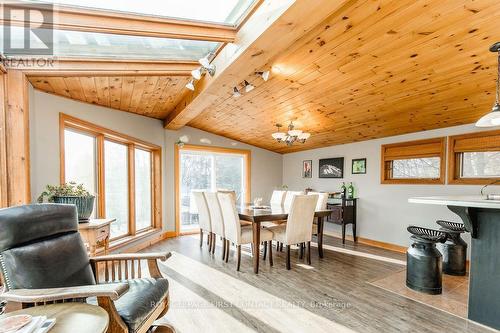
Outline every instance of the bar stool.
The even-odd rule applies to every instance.
[[[439,220],[435,222],[442,227],[441,230],[448,234],[448,237],[446,242],[439,247],[443,255],[443,271],[445,274],[461,276],[466,275],[466,270],[467,244],[461,237],[462,233],[466,232],[465,226],[461,223],[450,222],[442,220]]]
[[[442,293],[442,254],[436,249],[436,243],[444,243],[447,238],[447,234],[442,231],[414,226],[410,226],[406,229],[412,234],[411,238],[413,242],[407,250],[407,264],[406,285],[410,288],[414,290],[433,295]]]

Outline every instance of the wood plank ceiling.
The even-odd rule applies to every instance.
[[[158,119],[164,119],[175,106],[186,92],[185,85],[190,79],[185,76],[118,76],[114,77],[108,76],[83,76],[67,77],[52,76],[48,77],[28,77],[34,88],[42,91],[70,98],[84,102],[134,113]]]
[[[496,70],[496,56],[487,50],[498,37],[498,21],[500,17],[500,2],[496,0],[350,0],[314,29],[292,44],[288,50],[270,61],[265,68],[256,68],[251,70],[272,69],[271,78],[266,83],[257,76],[234,78],[234,86],[246,79],[257,87],[239,98],[232,97],[232,86],[227,86],[217,94],[199,116],[189,122],[190,126],[277,152],[283,153],[377,138],[474,122],[491,108],[494,98]],[[33,77],[29,79],[37,89],[92,103],[162,119],[168,114],[188,91],[184,87],[188,77]],[[271,134],[276,130],[274,123],[286,124],[293,119],[298,128],[313,133],[308,142],[288,147],[273,141]]]

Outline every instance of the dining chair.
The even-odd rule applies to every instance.
[[[207,204],[211,222],[212,232],[217,236],[221,237],[223,243],[222,246],[222,260],[226,259],[225,258],[226,247],[225,236],[225,232],[222,214],[219,202],[217,195],[217,192],[206,191],[204,194]],[[214,236],[212,240],[212,253],[215,253],[216,243],[216,237]]]
[[[298,195],[302,195],[305,193],[302,191],[287,191],[285,197],[283,204],[284,207],[287,211],[291,206],[291,204],[294,196]]]
[[[291,203],[286,224],[283,224],[269,229],[273,234],[273,240],[277,241],[286,246],[286,266],[287,270],[291,270],[290,257],[290,246],[292,245],[306,243],[307,245],[307,263],[311,265],[311,250],[312,228],[316,206],[318,199],[318,195],[294,195],[291,201]]]
[[[219,189],[218,188],[217,193],[226,193],[231,194],[233,198],[235,203],[238,201],[238,197],[236,193],[237,192],[233,190]],[[251,225],[251,222],[245,221],[240,221],[241,225]]]
[[[270,205],[273,206],[283,206],[285,197],[287,191],[278,190],[274,190],[271,197],[270,201]]]
[[[234,199],[229,193],[217,193],[224,224],[225,238],[227,243],[226,247],[225,261],[228,262],[230,251],[230,243],[235,244],[237,249],[237,271],[240,271],[241,255],[241,244],[252,244],[253,240],[253,230],[252,226],[242,225],[239,218]],[[265,245],[269,244],[269,261],[271,266],[273,265],[272,258],[272,247],[271,243],[273,236],[272,232],[264,228],[260,228],[260,239]],[[259,249],[254,249],[254,255],[259,256]]]
[[[318,198],[315,210],[318,211],[323,211],[327,209],[327,203],[329,195],[329,193],[323,192],[309,192],[308,195],[318,195]],[[318,228],[316,223],[313,223],[312,230],[312,234],[317,236],[318,232]]]
[[[191,191],[194,198],[195,203],[197,207],[198,214],[198,218],[200,229],[200,247],[202,247],[203,239],[203,232],[207,233],[207,241],[209,252],[210,252],[212,248],[213,236],[210,218],[210,215],[208,207],[203,191]]]

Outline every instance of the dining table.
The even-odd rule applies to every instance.
[[[260,240],[260,231],[262,222],[283,221],[285,224],[288,217],[288,209],[283,206],[266,206],[256,207],[246,204],[239,207],[238,212],[240,220],[251,222],[253,230],[253,249],[259,249],[261,241]],[[332,213],[332,210],[317,210],[314,215],[317,225],[318,233],[317,237],[319,258],[323,258],[323,241],[324,219]],[[253,255],[253,265],[254,273],[258,275],[259,267],[259,255]]]

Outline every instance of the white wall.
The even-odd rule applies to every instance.
[[[479,194],[481,186],[469,185],[384,185],[380,184],[381,152],[382,144],[445,136],[472,132],[478,130],[472,125],[461,126],[397,136],[351,144],[340,145],[288,154],[284,155],[283,162],[283,183],[289,186],[289,190],[311,188],[322,191],[338,191],[342,181],[353,182],[359,197],[357,232],[360,237],[405,246],[409,244],[409,236],[406,230],[406,226],[413,224],[434,228],[436,219],[448,219],[461,222],[457,216],[448,211],[446,207],[414,204],[408,203],[408,198],[416,196],[455,195]],[[318,159],[331,157],[345,157],[344,179],[318,179]],[[351,160],[356,158],[367,158],[367,174],[361,175],[351,175]],[[305,179],[301,176],[302,160],[313,160],[313,178]],[[341,232],[337,225],[328,227],[335,232]],[[347,227],[349,235],[352,230]]]
[[[64,113],[148,142],[153,143],[162,147],[163,169],[163,227],[165,231],[171,231],[175,229],[174,190],[174,144],[180,136],[187,135],[190,139],[190,144],[202,145],[200,139],[205,138],[211,141],[211,146],[217,146],[242,149],[250,149],[252,153],[252,165],[251,184],[252,198],[258,196],[269,197],[273,189],[282,185],[282,155],[248,145],[192,128],[186,127],[178,131],[165,130],[161,121],[129,113],[84,103],[30,89],[30,138],[31,182],[32,198],[34,202],[46,184],[59,184],[59,113]]]

